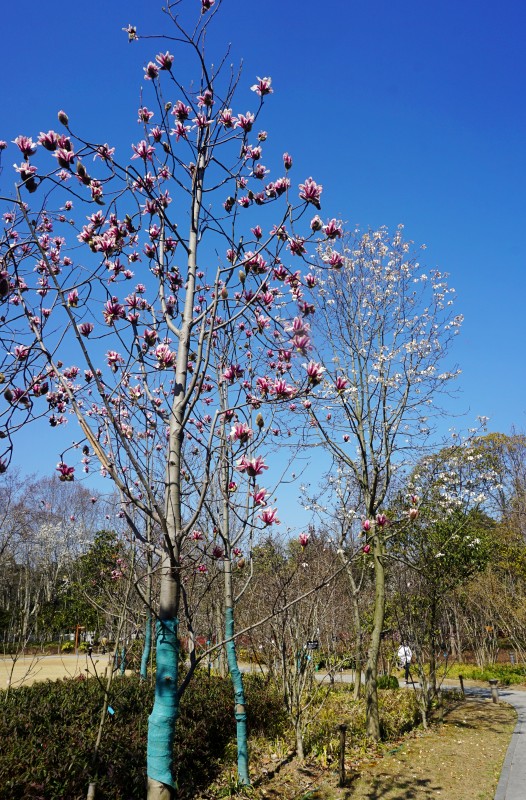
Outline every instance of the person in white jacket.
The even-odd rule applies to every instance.
[[[410,666],[412,658],[412,652],[409,646],[402,643],[397,651],[397,655],[400,665],[404,668],[405,682],[408,683],[409,679]]]

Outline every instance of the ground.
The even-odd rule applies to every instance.
[[[98,674],[103,673],[108,661],[108,655],[93,655],[93,659],[88,658],[85,652],[78,655],[70,654],[63,654],[50,656],[28,655],[18,658],[14,666],[12,658],[6,657],[0,658],[0,688],[6,689],[9,684],[14,687],[22,685],[30,685],[36,681],[40,681],[48,679],[54,680],[64,677],[72,678],[87,673],[94,675],[96,670]]]
[[[439,798],[446,800],[493,800],[498,779],[516,719],[515,711],[509,706],[501,703],[497,705],[485,700],[470,699],[461,703],[446,715],[442,724],[435,725],[428,731],[415,731],[387,749],[367,756],[349,750],[346,759],[346,786],[338,789],[338,774],[336,765],[326,769],[317,761],[307,761],[302,767],[293,761],[285,764],[265,780],[256,784],[252,795],[262,800],[416,800]]]
[[[346,785],[339,789],[337,764],[322,756],[300,764],[287,753],[275,753],[253,766],[253,774],[261,776],[246,795],[259,800],[380,800],[427,800],[434,798],[449,800],[493,800],[497,782],[516,718],[515,710],[503,703],[495,704],[488,700],[468,699],[447,713],[442,724],[435,724],[429,731],[416,730],[395,743],[368,753],[352,746],[352,737],[346,752]],[[25,656],[17,661],[11,674],[12,662],[9,658],[0,659],[0,685],[5,688],[9,679],[14,687],[40,680],[75,676],[88,671],[93,674],[95,664],[98,673],[103,672],[109,657],[95,654],[92,661],[84,654],[64,654],[44,657]],[[223,783],[222,787],[205,794],[206,798],[228,797],[228,790]]]

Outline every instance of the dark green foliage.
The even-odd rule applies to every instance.
[[[76,800],[85,797],[92,770],[91,754],[96,735],[102,701],[102,689],[95,679],[40,683],[12,691],[5,703],[5,692],[0,692],[0,800]],[[183,696],[175,744],[174,771],[182,799],[193,797],[196,790],[205,786],[216,776],[227,745],[235,735],[231,681],[197,675]],[[114,679],[110,703],[115,712],[106,722],[100,754],[97,800],[142,800],[145,793],[146,738],[147,720],[153,701],[153,691],[149,682],[119,676]],[[285,721],[280,696],[253,676],[246,676],[249,731],[274,736],[280,732]]]
[[[399,682],[396,676],[392,675],[380,675],[377,679],[377,689],[399,689]]]

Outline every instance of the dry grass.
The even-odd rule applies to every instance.
[[[294,760],[287,763],[273,775],[248,792],[248,796],[264,800],[426,800],[440,798],[447,800],[493,800],[498,779],[504,758],[516,720],[516,712],[508,705],[470,699],[459,703],[446,715],[442,724],[434,725],[429,731],[415,731],[389,747],[365,754],[350,750],[346,762],[347,781],[345,788],[338,788],[338,776],[334,763],[324,770],[318,760],[311,760],[300,766]]]

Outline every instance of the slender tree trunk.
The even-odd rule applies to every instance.
[[[178,685],[178,620],[174,613],[178,606],[178,590],[175,573],[176,568],[169,554],[166,554],[163,560],[159,617],[156,623],[156,674],[154,706],[149,718],[148,731],[147,763],[148,785],[148,800],[170,800],[174,795],[174,785],[172,773],[174,734],[179,708]]]
[[[372,632],[365,673],[366,723],[367,735],[376,740],[380,740],[380,725],[378,705],[377,682],[377,669],[380,650],[381,634],[383,627],[385,611],[385,573],[383,560],[384,548],[381,538],[376,532],[373,538],[373,550],[375,581],[375,600]]]
[[[234,710],[236,723],[237,752],[238,779],[241,784],[250,785],[248,762],[248,742],[246,721],[247,719],[244,690],[242,676],[238,664],[234,638],[234,616],[230,559],[225,559],[224,563],[225,585],[225,635],[228,666],[234,690],[235,704]]]
[[[298,760],[303,761],[304,759],[304,746],[303,735],[302,730],[301,719],[297,719],[295,726],[296,748],[296,753]]]
[[[437,695],[437,679],[436,670],[437,666],[436,662],[437,648],[437,599],[435,593],[431,599],[430,618],[430,630],[429,641],[430,645],[429,662],[429,678],[428,701],[428,710],[430,707],[431,703]]]

